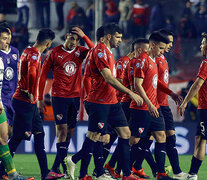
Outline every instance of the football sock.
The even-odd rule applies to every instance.
[[[103,164],[104,166],[103,158],[103,142],[96,142],[95,147],[93,154],[94,157],[95,171],[97,173],[97,177],[98,177],[104,174]]]
[[[114,168],[117,161],[118,161],[119,155],[119,150],[117,145],[115,149],[115,150],[111,157],[110,161],[108,163],[110,167]]]
[[[165,171],[164,167],[165,165],[166,148],[166,143],[160,143],[156,142],[155,145],[155,149],[154,153],[156,162],[157,164],[158,172],[160,173],[164,173]]]
[[[8,143],[11,155],[13,158],[15,151],[16,153],[16,150],[19,145],[21,141],[22,140],[15,138],[13,135],[9,141],[9,143]]]
[[[60,142],[62,143],[57,143],[57,152],[59,159],[60,163],[61,163],[63,168],[63,172],[65,173],[67,169],[65,163],[64,162],[64,158],[67,157],[68,148],[69,144],[69,142]]]
[[[202,163],[202,160],[200,160],[193,156],[191,162],[191,167],[189,173],[190,174],[192,175],[197,174],[200,167]]]
[[[166,151],[171,164],[172,168],[174,174],[178,174],[182,172],[180,168],[179,163],[178,153],[176,147],[176,136],[174,135],[170,136],[169,135],[166,139]]]
[[[83,144],[82,149],[82,158],[81,163],[80,174],[80,178],[86,177],[85,176],[87,173],[88,166],[90,162],[91,158],[92,155],[94,151],[95,145],[96,142],[93,141],[86,137],[86,138]]]
[[[44,133],[38,133],[40,134],[35,134],[34,137],[34,147],[35,153],[37,157],[41,172],[41,176],[44,177],[46,177],[49,172],[49,171],[47,163],[47,158],[44,145]]]
[[[113,144],[117,138],[117,134],[113,133],[115,134],[110,135],[110,142],[108,144],[104,145],[103,150],[103,158],[104,164],[110,152],[110,149]]]
[[[118,159],[117,164],[116,171],[119,175],[120,174],[122,169],[120,159]]]
[[[57,172],[58,167],[59,169],[60,163],[59,158],[57,152],[56,155],[55,160],[52,167],[52,171]],[[56,143],[56,147],[57,149],[57,145]]]
[[[82,148],[81,150],[72,156],[72,160],[74,164],[75,163],[76,164],[80,159],[81,161],[82,155]]]
[[[123,172],[124,177],[125,176],[129,176],[131,173],[130,169],[129,169],[130,153],[129,149],[130,149],[129,143],[129,139],[126,139],[118,138],[118,145],[117,145],[119,149],[119,154],[121,158],[119,158]]]
[[[137,150],[139,146],[138,144],[138,143],[131,146],[130,155],[130,170],[132,170],[132,166],[133,166],[136,159],[137,154]]]
[[[11,155],[10,153],[9,146],[7,145],[0,145],[0,159],[2,162],[5,168],[8,175],[14,172],[16,172],[15,166]]]
[[[146,154],[145,159],[149,165],[151,169],[153,174],[156,174],[158,172],[157,167],[157,165],[152,155],[152,151],[151,153],[150,149],[146,149],[145,152]]]

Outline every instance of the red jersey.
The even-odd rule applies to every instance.
[[[129,68],[127,70],[128,77],[129,79],[129,83],[132,88],[133,86],[133,92],[134,90],[134,70],[135,64],[137,59],[136,58],[134,58],[129,62],[129,66],[128,64]],[[138,59],[140,61],[141,63],[141,59]]]
[[[159,108],[160,107],[157,100],[157,92],[158,74],[157,65],[155,59],[153,59],[145,52],[143,52],[136,61],[134,68],[134,77],[139,78],[143,78],[143,82],[142,85],[145,91],[147,96],[153,105],[157,108]],[[146,103],[145,104],[144,102],[142,106],[137,106],[136,102],[133,99],[130,105],[130,108],[144,110],[148,110]]]
[[[199,71],[197,76],[203,79],[204,80],[205,80],[198,93],[198,109],[207,109],[207,92],[206,94],[207,90],[207,59],[206,59],[204,60],[203,60],[200,66]]]
[[[86,56],[88,52],[88,49],[82,46],[78,46],[72,50],[70,51],[66,50],[62,45],[59,46],[54,48],[49,51],[47,55],[43,64],[42,70],[40,78],[39,93],[39,100],[43,100],[43,93],[47,76],[51,68],[53,72],[54,79],[52,87],[52,96],[55,97],[60,97],[69,98],[80,97],[81,84],[82,74],[82,63]]]
[[[156,58],[156,61],[158,69],[158,78],[168,89],[169,85],[169,69],[167,61],[165,57],[165,56],[161,55],[163,56],[159,56],[161,57]],[[163,92],[158,89],[157,93],[157,97],[159,105],[162,106],[168,106],[168,96],[167,94]]]
[[[87,97],[87,101],[100,104],[114,104],[118,103],[118,101],[116,95],[116,90],[111,85],[106,82],[104,78],[101,74],[100,72],[105,68],[106,68],[110,69],[111,73],[116,78],[115,61],[113,55],[111,51],[104,43],[99,43],[101,44],[96,45],[94,49],[91,51],[89,59],[90,63],[89,70],[90,70],[91,82],[91,89]]]
[[[116,65],[116,78],[122,79],[122,82],[124,77],[124,72],[129,61],[130,60],[128,56],[124,56],[118,60],[115,65]],[[122,97],[122,96],[125,94],[117,90],[116,93],[117,91],[117,97],[119,102],[121,101]]]
[[[32,93],[34,100],[33,104],[36,103],[37,97],[37,92],[38,82],[41,66],[41,55],[39,51],[34,47],[27,47],[23,52],[20,58],[20,64],[18,74],[18,85],[13,97],[19,100],[25,101],[29,103],[31,103],[29,99],[28,98],[27,94],[22,91],[23,90],[27,90],[30,94]]]

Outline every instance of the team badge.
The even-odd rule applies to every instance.
[[[12,54],[12,58],[15,60],[17,60],[17,55],[16,54]]]
[[[63,67],[64,69],[65,74],[69,76],[71,76],[75,74],[77,70],[77,64],[76,66],[75,62],[71,61],[67,62],[66,62]]]
[[[28,138],[30,137],[32,133],[30,131],[26,131],[25,133],[25,137]]]
[[[8,81],[12,80],[14,76],[14,71],[11,67],[7,67],[4,74],[5,79]]]
[[[154,89],[157,89],[158,77],[156,73],[153,77],[152,82],[152,86],[153,84]]]
[[[63,114],[58,114],[56,115],[57,119],[58,120],[62,120],[63,116]]]
[[[101,52],[99,52],[98,55],[99,58],[102,58],[103,57],[103,53]]]
[[[167,85],[169,81],[169,74],[167,68],[164,73],[164,81]]]
[[[104,127],[104,123],[99,122],[98,124],[98,128],[101,129]]]
[[[139,133],[142,134],[144,130],[144,128],[139,128]]]
[[[33,55],[32,58],[33,60],[37,60],[37,56],[35,55]]]

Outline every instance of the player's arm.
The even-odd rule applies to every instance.
[[[198,92],[201,87],[205,81],[205,80],[199,77],[198,76],[195,82],[194,82],[186,96],[182,104],[180,105],[179,110],[180,115],[183,116],[185,111],[185,109],[187,105],[187,104]]]
[[[110,69],[106,68],[102,69],[101,73],[107,83],[108,83],[113,87],[118,90],[129,95],[137,104],[139,106],[140,106],[144,103],[143,102],[142,98],[138,95],[134,93],[129,89],[122,85],[116,78],[112,76]]]
[[[156,107],[153,105],[146,94],[146,93],[142,85],[143,84],[143,80],[145,79],[136,77],[134,79],[134,87],[136,91],[137,91],[144,101],[148,107],[150,114],[154,117],[159,117],[159,114]]]
[[[92,48],[95,46],[93,42],[89,39],[81,29],[77,27],[74,27],[73,29],[73,33],[76,33],[78,35],[82,38],[83,38],[83,39],[88,46],[90,50]]]
[[[180,105],[181,104],[183,100],[181,96],[178,95],[165,86],[165,84],[163,84],[158,78],[158,86],[157,87],[158,89],[166,94],[167,94],[174,100],[177,105]]]

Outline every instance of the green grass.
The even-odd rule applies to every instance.
[[[29,154],[25,155],[21,154],[16,154],[14,158],[15,164],[18,172],[20,172],[24,175],[27,176],[31,176],[35,177],[36,180],[40,180],[40,171],[36,157],[34,154]],[[192,155],[180,155],[179,157],[180,161],[180,165],[183,172],[188,172],[190,167]],[[207,180],[207,162],[204,158],[204,160],[198,174],[199,178],[199,180]],[[52,165],[55,157],[55,155],[51,154],[50,154],[48,156],[47,154],[48,160],[48,165],[50,169]],[[150,168],[146,162],[143,163],[143,168],[144,168],[146,173],[152,177],[151,171]],[[94,168],[93,160],[92,160],[88,170],[89,175],[91,175]],[[80,162],[79,162],[76,169],[75,174],[75,175],[77,178],[79,174]],[[167,159],[166,161],[166,165],[169,165],[169,161]],[[168,175],[172,176],[172,172]]]

